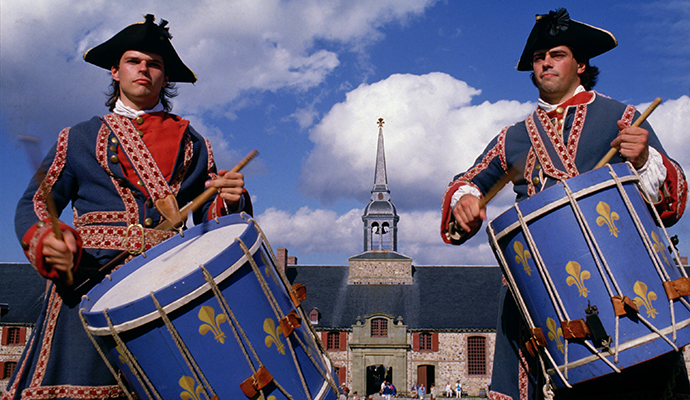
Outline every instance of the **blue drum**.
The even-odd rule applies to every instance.
[[[236,399],[261,397],[267,399],[335,399],[338,391],[331,364],[299,303],[303,297],[299,290],[290,286],[283,271],[276,267],[270,246],[255,221],[243,214],[223,217],[191,228],[171,238],[125,264],[96,286],[81,300],[80,311],[87,333],[114,365],[113,370],[119,369],[138,397],[144,399]]]
[[[680,348],[690,342],[690,306],[688,299],[690,283],[657,213],[642,196],[638,187],[639,177],[629,164],[616,164],[603,167],[563,181],[514,206],[490,222],[487,229],[490,242],[516,301],[532,334],[526,346],[540,360],[554,387],[567,387],[613,373]]]

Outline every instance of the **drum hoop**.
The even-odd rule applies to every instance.
[[[573,193],[573,198],[577,200],[578,199],[598,191],[604,189],[616,186],[616,178],[620,183],[637,182],[638,179],[635,175],[623,176],[625,177],[612,178],[585,188]],[[523,221],[527,223],[555,209],[570,203],[570,198],[566,195],[561,198],[545,205],[534,211],[528,214],[523,216]],[[515,230],[520,227],[520,220],[512,223],[496,234],[495,235],[497,241],[508,235]]]
[[[162,307],[163,311],[168,314],[190,303],[205,293],[211,290],[211,285],[207,282],[186,295]],[[149,313],[143,315],[136,318],[113,326],[116,332],[120,333],[134,329],[147,324],[161,318],[158,310],[155,309]],[[217,284],[222,282],[244,265],[248,260],[245,253],[238,260],[215,277],[214,280]],[[88,329],[94,334],[98,336],[111,336],[111,331],[109,327],[95,327],[89,326]],[[249,250],[252,255],[256,254],[262,243],[262,236],[258,234],[256,240]],[[107,308],[97,313],[109,312]],[[190,273],[197,271],[199,269],[194,269]]]
[[[642,336],[619,345],[618,348],[619,353],[626,350],[649,343],[657,339],[662,340],[664,339],[655,332],[650,332],[648,335]],[[572,362],[558,366],[559,371],[563,371],[567,368],[568,369],[579,367],[601,359],[596,355],[589,355],[591,356],[584,357]],[[658,330],[665,336],[671,333],[673,328],[680,329],[690,326],[690,319],[687,319],[674,325]],[[553,368],[548,369],[548,374],[552,374],[556,372]]]

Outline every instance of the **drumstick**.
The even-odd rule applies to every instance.
[[[24,143],[30,160],[36,170],[36,179],[40,186],[45,179],[46,173],[39,160],[32,155],[38,154],[38,151],[33,151],[27,148],[30,143],[37,144],[38,140],[36,137],[22,134],[18,136],[18,139]],[[57,212],[53,198],[50,191],[46,191],[45,198],[46,206],[46,210],[50,219],[52,230],[54,235],[58,240],[63,241],[63,234],[59,225],[59,220],[57,216]],[[69,267],[65,272],[65,283],[70,287],[73,283],[73,275],[72,271]]]
[[[663,100],[658,96],[650,105],[631,126],[634,127],[639,127],[654,110],[661,102]],[[600,168],[610,161],[616,154],[619,150],[619,148],[613,147],[608,152],[596,165],[594,169]]]
[[[214,187],[210,187],[180,209],[180,214],[182,221],[186,220],[189,214],[195,211],[216,193],[218,192],[218,189]],[[234,167],[229,172],[238,172],[258,154],[258,150],[254,149],[247,155]],[[168,230],[172,228],[171,224],[166,220],[155,227],[155,229],[162,230]]]
[[[75,294],[82,288],[86,286],[93,279],[100,276],[99,281],[108,273],[118,265],[122,263],[130,254],[125,250],[120,253],[98,269],[99,270],[86,279],[74,289]],[[209,199],[213,194],[217,192],[217,188],[208,188],[189,203],[180,209],[180,213],[183,220],[186,220],[188,214],[194,211]],[[230,172],[238,172],[250,161],[258,154],[258,150],[252,150],[249,154],[242,159]],[[167,230],[173,228],[166,220],[155,227],[158,230]]]
[[[479,201],[479,208],[485,207],[488,202],[497,194],[498,194],[503,187],[521,172],[515,167],[511,167],[489,190]],[[454,220],[450,222],[446,236],[452,240],[460,240],[462,233],[457,221]]]

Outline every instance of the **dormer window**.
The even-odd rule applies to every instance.
[[[375,318],[371,320],[371,337],[384,337],[382,338],[388,337],[388,319],[384,318]]]
[[[319,309],[313,308],[309,313],[309,319],[311,324],[314,325],[319,323],[320,314],[318,310]]]

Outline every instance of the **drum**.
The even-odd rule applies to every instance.
[[[335,399],[337,392],[332,365],[299,304],[302,297],[298,288],[290,287],[283,271],[276,269],[275,258],[266,239],[254,220],[244,214],[226,216],[191,228],[171,238],[125,264],[92,289],[81,301],[80,314],[88,334],[101,351],[122,373],[140,399],[237,399],[262,397],[266,399]]]
[[[567,387],[613,373],[680,348],[690,342],[690,305],[687,299],[689,283],[685,270],[680,266],[679,257],[655,209],[649,208],[638,187],[639,177],[629,164],[616,164],[603,167],[558,183],[538,194],[515,205],[489,223],[487,230],[492,248],[532,335],[525,345],[530,353],[537,354],[554,387]]]

